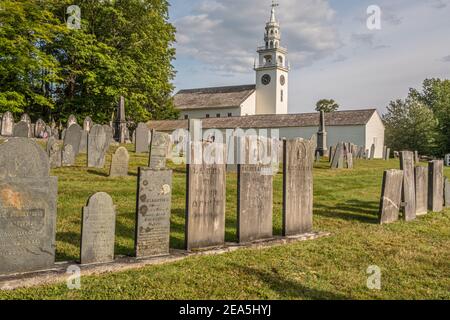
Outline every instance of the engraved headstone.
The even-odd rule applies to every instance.
[[[82,218],[81,249],[80,260],[81,264],[85,264],[106,263],[114,260],[115,231],[116,217],[115,207],[111,196],[103,192],[92,195],[88,201],[87,206],[83,208]]]
[[[403,179],[403,172],[400,170],[388,170],[384,172],[382,190],[382,194],[380,204],[380,210],[379,215],[380,223],[383,224],[394,223],[392,222],[398,221],[400,212],[401,203],[401,199]]]
[[[151,132],[147,125],[144,123],[139,123],[135,131],[135,152],[138,153],[148,153],[151,140]]]
[[[136,220],[135,251],[135,255],[139,258],[155,256],[169,255],[170,229],[171,201],[172,189],[172,170],[152,170],[148,168],[139,168],[138,177],[138,190]]]
[[[50,166],[52,169],[56,168],[60,168],[62,165],[62,152],[61,147],[62,149],[62,143],[60,142],[54,141],[56,142],[52,143],[48,152],[49,156]],[[67,148],[71,148],[71,145],[70,147]]]
[[[71,128],[69,127],[74,124],[78,124],[77,119],[73,114],[69,116],[67,123],[67,128]]]
[[[20,121],[22,121],[27,122],[30,126],[31,124],[31,119],[28,114],[27,115],[26,113],[22,115]]]
[[[428,205],[428,209],[433,212],[441,212],[443,209],[443,187],[444,183],[443,166],[443,160],[435,160],[429,162],[428,171],[429,175],[428,184],[429,188],[428,197],[429,204]]]
[[[21,121],[14,125],[13,136],[15,137],[19,137],[26,138],[30,137],[30,130],[29,125],[28,123],[24,121]]]
[[[155,131],[152,131],[152,135],[151,142],[149,158],[149,168],[154,170],[158,170],[165,169],[168,150],[170,142],[170,138],[169,134]]]
[[[403,176],[404,174],[402,193],[402,199],[405,204],[403,208],[404,217],[406,221],[410,221],[416,219],[416,205],[415,200],[416,196],[415,191],[414,171],[415,166],[414,157],[414,153],[409,151],[402,151],[400,154],[400,169],[403,170]]]
[[[89,132],[94,124],[92,120],[88,115],[84,120],[83,125],[83,130]]]
[[[128,176],[129,159],[129,155],[127,149],[123,147],[119,147],[113,155],[112,157],[110,171],[110,177],[124,177]]]
[[[75,157],[79,154],[79,150],[81,139],[82,133],[82,129],[79,125],[75,123],[70,126],[66,131],[64,137],[64,146],[68,145],[72,145],[72,150],[75,156]]]
[[[271,161],[271,146],[269,139],[253,136],[239,138],[238,150],[243,159],[239,159],[238,170],[238,225],[237,232],[239,242],[244,243],[262,239],[271,238],[273,234],[272,220],[273,210],[273,179]]]
[[[25,138],[12,138],[0,145],[0,275],[42,270],[53,267],[55,259],[55,237],[56,221],[57,177],[49,177],[49,162],[45,151],[33,141]]]
[[[73,166],[75,163],[76,156],[75,155],[72,145],[68,144],[69,145],[63,145],[62,152],[62,166]]]
[[[415,167],[415,181],[416,203],[416,214],[418,216],[427,214],[428,210],[428,167]]]
[[[290,236],[311,232],[313,227],[313,175],[312,171],[313,165],[313,160],[311,156],[311,143],[302,139],[296,139],[294,140],[285,140],[284,145],[283,187],[283,236]],[[342,144],[339,145],[342,149]]]
[[[225,229],[226,179],[226,145],[218,143],[205,143],[196,141],[190,143],[189,162],[187,169],[188,173],[187,178],[187,201],[185,242],[185,246],[187,250],[197,249],[224,245]],[[211,161],[210,156],[212,155],[215,160]]]
[[[12,136],[13,134],[14,124],[14,120],[13,116],[11,112],[7,111],[2,115],[1,132],[1,136]]]
[[[105,127],[100,125],[94,125],[91,129],[88,138],[88,153],[87,155],[88,167],[97,168],[103,168],[105,163],[105,157],[109,147],[111,141],[110,139],[112,135],[110,137],[105,130]]]
[[[34,132],[35,137],[38,138],[44,138],[44,134],[46,129],[46,125],[44,121],[42,119],[38,119],[36,122]]]

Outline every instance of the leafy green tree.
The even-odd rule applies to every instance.
[[[323,111],[326,113],[334,112],[338,110],[339,109],[339,105],[332,99],[320,99],[316,104],[316,111],[320,112]]]
[[[385,124],[386,130],[385,134],[386,144],[395,150],[416,150],[422,154],[432,155],[436,153],[438,146],[437,142],[438,134],[437,128],[438,122],[432,111],[428,107],[418,100],[410,98],[411,99],[392,101],[387,108],[387,113],[383,115],[383,120]]]

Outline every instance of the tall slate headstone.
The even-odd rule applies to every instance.
[[[415,167],[415,182],[416,204],[416,216],[424,215],[428,213],[428,167]]]
[[[301,139],[285,140],[284,145],[283,180],[283,236],[289,236],[312,232],[313,226],[313,175],[312,171],[313,165],[313,161],[310,151],[312,147],[309,141]]]
[[[147,125],[144,123],[139,123],[135,131],[135,152],[138,153],[148,153],[151,140],[151,132]]]
[[[48,176],[50,171],[48,158],[44,150],[33,141],[26,138],[12,138],[0,145],[0,275],[33,271],[44,270],[52,267],[55,260],[55,246],[57,183],[57,178]]]
[[[414,153],[409,151],[402,151],[400,154],[400,168],[403,172],[404,178],[403,177],[402,199],[405,204],[403,208],[404,216],[405,220],[408,221],[414,220],[416,217],[416,205],[415,200],[416,196],[415,191],[415,186],[414,175],[415,169]]]
[[[392,223],[398,221],[400,212],[402,192],[403,176],[403,172],[400,170],[388,170],[384,172],[382,188],[382,194],[380,202],[380,206],[379,217],[381,224],[385,224]]]
[[[115,231],[116,221],[116,215],[115,208],[111,196],[104,192],[100,192],[91,196],[88,201],[87,206],[83,208],[82,216],[81,249],[80,260],[81,264],[85,264],[106,263],[114,260]]]
[[[153,130],[152,133],[149,158],[149,168],[151,169],[158,170],[165,169],[166,165],[167,156],[168,150],[170,143],[170,138],[169,134],[165,133],[158,132]]]
[[[198,249],[223,245],[225,240],[225,216],[226,194],[226,153],[227,149],[225,144],[215,143],[205,143],[196,141],[190,143],[189,162],[187,166],[187,185],[185,246],[187,250]],[[212,155],[215,160],[210,162]]]
[[[1,136],[7,136],[5,137],[12,136],[13,134],[14,124],[14,120],[13,116],[11,112],[7,111],[2,115],[1,132]]]
[[[139,258],[169,255],[170,231],[171,201],[172,189],[172,170],[155,170],[140,167],[138,173],[138,184],[135,237],[135,255]]]
[[[94,125],[91,129],[88,138],[88,153],[87,155],[88,167],[95,168],[103,168],[105,163],[105,157],[110,145],[111,140],[111,136],[105,131],[105,127],[101,125]]]
[[[64,146],[70,145],[72,146],[72,150],[75,156],[75,157],[79,154],[79,150],[81,139],[82,133],[82,129],[79,125],[75,123],[70,126],[66,131],[64,137]]]
[[[28,123],[24,121],[21,121],[14,125],[13,134],[14,137],[29,138],[30,136],[30,130],[29,125]]]
[[[124,177],[128,176],[129,160],[129,155],[127,149],[123,147],[119,147],[113,155],[112,157],[110,169],[110,177]]]
[[[443,211],[443,198],[444,200],[443,193],[444,180],[443,169],[443,160],[435,160],[429,162],[428,171],[429,175],[428,184],[429,188],[428,197],[428,209],[433,212],[439,212]]]
[[[272,238],[273,232],[272,220],[273,210],[273,184],[271,144],[269,139],[261,137],[251,136],[239,137],[238,152],[244,157],[240,157],[238,165],[238,203],[237,208],[238,224],[237,233],[239,242],[244,243],[262,239]]]

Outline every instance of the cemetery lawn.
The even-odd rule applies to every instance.
[[[0,292],[0,299],[370,299],[450,299],[450,211],[429,214],[410,223],[400,222],[380,227],[377,220],[383,170],[390,168],[399,168],[399,160],[371,161],[357,160],[355,170],[330,170],[326,160],[314,166],[314,230],[332,232],[332,237],[263,249],[245,249],[217,256],[191,257],[179,262],[147,267],[142,269],[97,276],[83,277],[81,291],[68,290],[65,283],[55,285]],[[112,179],[108,177],[110,153],[104,170],[84,168],[85,155],[78,157],[76,167],[51,170],[59,180],[57,235],[57,261],[73,261],[79,259],[81,209],[93,193],[103,191],[111,194],[117,207],[116,255],[133,255],[137,167],[146,165],[148,156],[133,154],[134,146],[127,146],[130,152],[130,177]],[[183,248],[184,239],[185,185],[184,167],[171,165],[174,170],[171,243],[172,248]],[[226,241],[236,241],[236,174],[227,174],[227,202]],[[274,184],[274,234],[281,235],[282,185],[282,174],[277,174]],[[370,290],[366,287],[368,266],[377,265],[382,271],[381,290]],[[446,175],[450,178],[450,169],[446,168]]]

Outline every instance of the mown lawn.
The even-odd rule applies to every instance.
[[[316,230],[333,232],[331,237],[265,249],[246,249],[218,256],[191,257],[183,261],[125,272],[98,276],[82,277],[82,290],[68,290],[65,283],[0,293],[0,299],[450,299],[450,211],[430,214],[411,223],[399,222],[391,225],[381,226],[377,224],[377,217],[383,169],[399,167],[398,160],[377,161],[356,161],[356,170],[330,171],[327,162],[317,163],[314,173],[314,224]],[[128,146],[131,156],[130,177],[110,179],[107,175],[109,162],[103,171],[84,168],[85,156],[78,157],[76,167],[53,170],[52,174],[59,177],[57,240],[57,261],[78,260],[79,254],[81,209],[91,194],[100,191],[111,193],[117,208],[116,255],[133,255],[134,220],[137,167],[147,165],[147,156],[132,154],[133,146]],[[183,167],[174,167],[171,247],[182,248],[184,242],[185,176]],[[227,218],[226,241],[236,241],[236,174],[228,174],[227,179]],[[274,234],[281,234],[282,176],[277,174],[274,185]],[[382,290],[368,290],[366,269],[373,264],[382,269]],[[450,169],[446,167],[446,175],[450,178]]]

